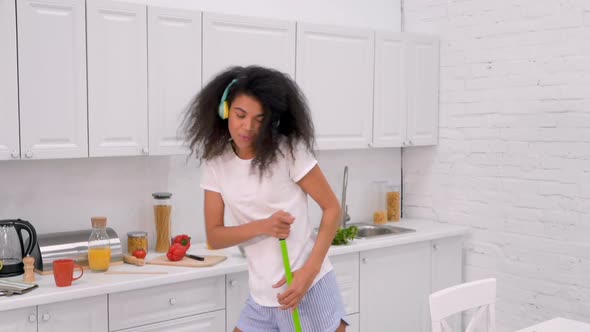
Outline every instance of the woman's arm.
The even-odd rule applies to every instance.
[[[224,203],[221,194],[213,191],[205,190],[204,206],[207,237],[207,241],[210,247],[214,249],[221,249],[239,244],[259,235],[267,235],[279,238],[287,238],[290,231],[290,226],[293,222],[294,218],[288,213],[283,211],[279,211],[275,213],[268,218],[254,221],[240,226],[228,227],[224,226]]]
[[[337,198],[318,165],[315,165],[297,184],[318,203],[323,212],[320,226],[316,241],[308,259],[302,268],[294,272],[293,284],[283,293],[278,295],[278,299],[282,309],[287,309],[296,307],[310,287],[313,281],[319,272],[326,255],[334,237],[339,227],[341,218],[341,209]],[[278,288],[285,284],[284,278],[272,287]]]

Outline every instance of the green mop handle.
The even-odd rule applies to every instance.
[[[288,285],[291,285],[292,281],[292,272],[290,267],[290,263],[288,254],[287,245],[285,239],[279,239],[281,247],[283,261],[284,265],[285,273],[286,280]],[[293,311],[293,315],[294,327],[296,332],[302,332],[299,314],[297,307]]]

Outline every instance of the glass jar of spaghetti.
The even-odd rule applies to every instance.
[[[148,243],[147,232],[141,231],[135,231],[131,232],[127,232],[127,241],[128,253],[132,255],[134,251],[138,249],[142,249],[147,252],[148,250]]]
[[[164,253],[169,250],[171,243],[171,213],[172,209],[171,200],[172,194],[167,192],[158,192],[152,194],[154,201],[154,211],[156,235],[156,241],[155,250],[159,253]]]

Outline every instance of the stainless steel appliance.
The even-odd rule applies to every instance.
[[[0,261],[2,266],[0,270],[0,277],[7,277],[19,275],[24,273],[24,267],[22,259],[31,253],[37,241],[36,233],[34,228],[29,222],[19,219],[14,220],[0,220]],[[28,234],[28,238],[26,238],[27,245],[25,248],[25,242],[23,239],[22,230]]]
[[[88,240],[92,230],[89,229],[75,231],[40,234],[37,241],[38,245],[34,249],[32,254],[35,258],[35,269],[42,274],[48,274],[52,273],[52,269],[53,261],[58,259],[67,258],[75,259],[77,263],[83,266],[88,266]],[[106,229],[110,239],[111,255],[111,263],[123,263],[123,255],[120,240],[117,234],[111,227]]]

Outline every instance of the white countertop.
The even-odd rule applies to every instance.
[[[96,273],[86,270],[83,277],[73,282],[72,286],[62,288],[56,287],[52,275],[36,276],[38,288],[26,294],[7,297],[0,297],[0,311],[20,308],[119,292],[156,286],[228,274],[247,270],[246,260],[235,247],[222,250],[208,251],[203,244],[194,244],[188,252],[199,255],[223,255],[228,256],[226,260],[214,266],[197,268],[191,267],[176,267],[147,264],[141,267],[127,264],[111,266],[108,271],[165,271],[169,274],[146,275],[148,274],[110,275],[102,273]],[[347,245],[331,247],[328,254],[332,256],[406,244],[448,237],[464,235],[468,232],[468,228],[422,220],[406,219],[399,222],[392,222],[391,225],[415,229],[416,232],[366,239],[356,239]],[[6,279],[8,280],[22,280],[22,275]],[[160,254],[149,254],[148,259]]]

